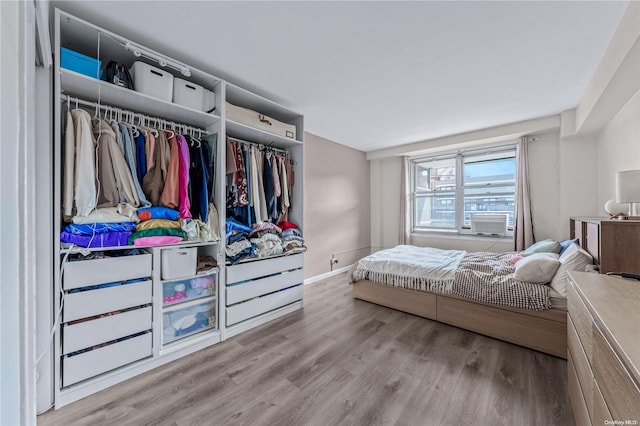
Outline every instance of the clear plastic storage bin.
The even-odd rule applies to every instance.
[[[188,303],[177,305],[173,307],[165,309],[163,315],[163,345],[167,344],[191,335],[216,327],[216,299],[212,298],[200,303]]]
[[[217,274],[217,270],[214,269],[207,272],[188,279],[175,280],[163,282],[162,286],[163,290],[163,306],[170,306],[179,303],[214,295],[216,294]]]

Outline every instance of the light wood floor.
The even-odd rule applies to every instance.
[[[574,421],[567,395],[566,361],[504,342],[351,298],[351,291],[345,273],[336,277],[306,287],[304,309],[132,379],[55,411],[51,410],[38,418],[39,424],[48,425],[232,425],[332,425],[336,424],[467,425],[573,425]]]

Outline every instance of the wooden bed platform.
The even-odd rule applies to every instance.
[[[567,310],[553,308],[543,311],[536,311],[475,302],[455,295],[444,295],[406,289],[378,284],[367,280],[363,280],[353,283],[353,297],[359,299],[427,318],[536,350],[566,359],[567,337]]]

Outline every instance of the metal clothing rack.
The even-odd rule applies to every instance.
[[[265,144],[248,141],[232,137],[228,137],[229,140],[242,144],[248,145],[252,145],[257,147],[261,150],[268,150],[272,151],[277,152],[283,155],[287,155],[290,154],[287,150],[276,148],[270,145],[265,145]]]
[[[77,107],[80,105],[96,109],[96,116],[101,110],[104,114],[104,116],[110,118],[136,126],[171,129],[179,133],[186,134],[195,138],[201,139],[203,135],[210,133],[203,129],[176,122],[170,121],[157,117],[149,116],[121,108],[111,106],[85,100],[65,94],[61,94],[61,103],[67,103],[69,110],[72,105]]]

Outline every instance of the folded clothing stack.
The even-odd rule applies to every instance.
[[[150,207],[138,209],[137,215],[140,220],[133,234],[129,236],[128,241],[129,245],[142,246],[154,246],[178,243],[186,239],[187,235],[181,228],[181,224],[179,220],[179,211],[165,207]]]
[[[226,219],[226,245],[225,249],[227,260],[233,264],[237,263],[244,258],[253,255],[255,252],[255,247],[248,239],[249,234],[252,230],[252,228],[243,224],[232,217]]]
[[[284,221],[277,225],[283,230],[280,236],[284,253],[289,254],[304,252],[306,251],[306,247],[304,245],[304,240],[301,232],[298,227],[294,223]]]
[[[271,222],[264,222],[259,224],[254,224],[253,228],[249,234],[250,242],[256,246],[255,256],[259,258],[282,254],[284,251],[280,236],[283,230]]]

